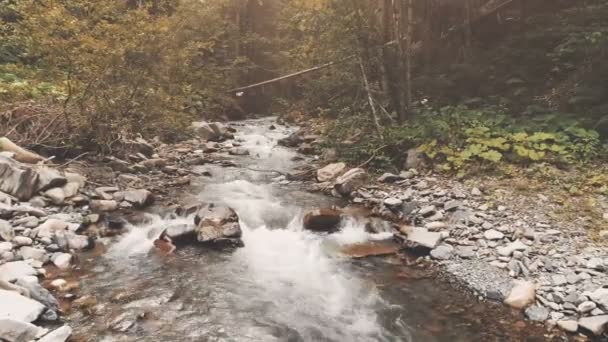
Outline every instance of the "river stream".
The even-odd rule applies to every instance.
[[[198,178],[182,198],[186,199],[227,204],[236,210],[240,216],[245,247],[230,252],[208,251],[194,245],[178,249],[174,255],[163,257],[151,251],[153,237],[168,226],[189,222],[193,219],[151,214],[151,222],[130,228],[129,232],[117,238],[102,255],[83,255],[80,267],[83,271],[80,294],[95,296],[98,304],[92,312],[74,310],[68,318],[76,334],[92,341],[367,341],[543,341],[543,329],[523,324],[520,315],[501,306],[482,303],[432,276],[432,272],[408,268],[396,257],[350,259],[337,252],[338,246],[388,237],[386,233],[373,235],[365,232],[363,224],[354,220],[348,221],[340,232],[326,235],[304,231],[300,225],[305,210],[335,204],[335,199],[302,191],[295,184],[282,184],[278,174],[268,170],[288,171],[308,160],[294,161],[295,151],[277,145],[277,140],[290,134],[293,129],[278,125],[274,131],[267,128],[274,122],[268,118],[237,123],[236,141],[251,152],[249,156],[225,156],[237,162],[238,167],[224,167],[208,164],[200,167],[213,176]]]

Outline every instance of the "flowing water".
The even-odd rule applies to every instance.
[[[152,238],[167,226],[192,222],[192,218],[166,218],[151,214],[152,222],[135,227],[116,241],[101,255],[83,256],[81,266],[84,271],[80,295],[96,296],[98,305],[87,311],[74,311],[68,319],[79,335],[90,341],[503,341],[542,340],[542,330],[521,325],[516,315],[497,307],[489,308],[436,279],[425,277],[426,273],[404,267],[397,257],[350,260],[335,252],[340,245],[386,238],[386,234],[367,234],[359,221],[348,221],[340,232],[328,235],[315,234],[301,229],[302,214],[306,209],[330,205],[336,200],[298,190],[297,185],[283,185],[272,170],[287,171],[306,161],[294,162],[295,151],[275,145],[278,139],[292,132],[281,125],[275,130],[269,130],[270,118],[239,123],[237,139],[252,154],[233,158],[240,166],[227,168],[204,165],[213,177],[201,177],[183,197],[208,202],[223,203],[235,209],[240,216],[245,247],[230,253],[205,250],[195,246],[185,247],[167,258],[151,252]]]

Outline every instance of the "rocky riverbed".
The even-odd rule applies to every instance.
[[[568,331],[601,336],[606,322],[605,255],[580,232],[562,230],[550,222],[509,209],[507,204],[490,204],[484,191],[411,169],[398,175],[387,174],[374,181],[363,169],[349,169],[343,164],[326,165],[316,157],[296,155],[294,148],[307,155],[319,139],[266,120],[230,125],[199,123],[194,126],[201,137],[174,146],[141,140],[132,142],[131,151],[123,155],[53,167],[34,166],[15,162],[8,153],[1,156],[0,214],[0,338],[9,341],[66,341],[75,329],[75,338],[83,339],[89,330],[97,335],[135,341],[138,333],[173,340],[189,340],[175,336],[179,329],[192,329],[192,338],[236,338],[273,341],[290,335],[298,340],[340,340],[340,336],[358,340],[440,340],[458,335],[464,341],[482,338],[516,340],[525,334],[552,340],[561,339],[559,332],[545,334],[501,309],[490,308],[481,321],[449,309],[446,301],[465,308],[477,301],[450,288],[429,291],[430,282],[411,280],[437,265],[454,281],[483,299],[502,301],[524,311],[526,318]],[[245,247],[228,254],[200,254],[199,248],[180,247],[167,263],[144,255],[153,248],[153,240],[163,231],[197,229],[198,242],[237,236],[233,226],[237,213]],[[336,256],[394,255],[399,250],[427,255],[379,264],[373,261],[359,267]],[[198,218],[189,208],[212,202],[235,210],[234,214]],[[346,201],[369,211],[335,208],[323,212],[321,223],[304,214]],[[226,318],[241,311],[241,327],[227,333]],[[446,303],[443,313],[426,309],[418,301],[428,297],[429,302]],[[428,326],[433,317],[442,317],[449,328],[439,331]],[[331,197],[312,197],[301,190],[326,191]],[[159,215],[142,214],[142,210],[156,202]],[[201,257],[209,265],[204,278],[200,278]],[[396,261],[413,265],[406,270],[393,268]],[[162,315],[178,329],[160,325]],[[405,275],[412,282],[402,290],[400,283]],[[316,232],[301,231],[301,221]],[[496,323],[513,321],[515,329]],[[333,229],[321,234],[328,221]],[[396,243],[382,243],[393,235]],[[417,311],[395,309],[404,305]],[[325,287],[330,276],[334,287]],[[305,307],[293,309],[299,301]],[[277,142],[290,148],[276,147]],[[378,284],[380,277],[388,283]]]

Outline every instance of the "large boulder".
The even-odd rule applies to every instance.
[[[35,170],[30,167],[25,166],[10,158],[0,155],[0,191],[14,196],[23,201],[29,200],[39,189],[38,187],[39,181],[39,175]]]
[[[355,168],[348,171],[339,177],[337,179],[334,185],[336,191],[343,196],[349,195],[361,187],[366,183],[368,179],[368,175],[363,169],[359,168]]]
[[[342,215],[341,211],[333,208],[323,208],[321,209],[317,209],[309,212],[304,216],[303,223],[304,228],[309,230],[321,232],[331,232],[336,231],[339,227],[341,221]]]
[[[302,133],[298,131],[293,133],[287,137],[278,140],[278,144],[282,146],[289,147],[297,147],[304,142],[304,140],[302,136]]]
[[[339,162],[337,163],[333,163],[326,166],[318,170],[317,171],[317,180],[320,182],[327,182],[333,180],[338,177],[342,175],[345,171],[347,166],[344,162]]]
[[[194,230],[197,236],[197,241],[205,243],[211,243],[223,245],[226,244],[236,246],[242,245],[241,237],[242,233],[239,222],[239,218],[236,212],[231,208],[220,205],[209,204],[198,211],[194,219],[196,227]]]
[[[0,137],[0,152],[11,152],[14,156],[15,160],[26,163],[30,163],[34,164],[44,160],[44,157],[32,152],[25,149],[19,146],[14,143],[9,139],[5,137]]]
[[[201,139],[205,141],[221,141],[231,137],[226,126],[219,122],[209,123],[202,121],[200,122],[193,122],[192,127],[195,132],[199,137]]]
[[[36,320],[42,313],[45,309],[44,305],[36,301],[23,296],[17,292],[2,290],[0,290],[0,319],[12,319],[29,323]]]
[[[47,289],[40,285],[37,278],[34,276],[26,276],[18,279],[15,284],[20,287],[26,289],[29,294],[30,298],[35,300],[39,302],[44,305],[47,309],[55,311],[59,311],[59,304],[57,300]]]

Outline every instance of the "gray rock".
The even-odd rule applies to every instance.
[[[47,253],[44,249],[36,248],[28,246],[24,246],[19,249],[18,254],[19,255],[25,260],[31,259],[39,261],[43,263],[47,262],[49,257],[48,257]]]
[[[11,282],[16,280],[22,277],[36,275],[37,273],[35,269],[28,263],[24,261],[13,261],[15,262],[10,262],[0,265],[0,280]]]
[[[406,160],[404,164],[404,169],[418,169],[425,165],[425,158],[424,153],[420,152],[415,148],[412,148],[407,151],[407,155]]]
[[[424,228],[414,228],[407,234],[407,241],[426,248],[434,249],[438,246],[442,239],[442,235],[440,233],[430,232]]]
[[[40,285],[36,276],[26,276],[18,279],[15,284],[27,290],[31,298],[39,302],[45,306],[45,308],[54,311],[59,311],[59,304],[55,297],[45,288]]]
[[[26,228],[34,228],[38,226],[40,221],[37,217],[31,216],[27,216],[15,220],[13,221],[14,225],[18,226],[22,226]]]
[[[605,331],[606,325],[608,322],[608,315],[603,315],[599,316],[585,317],[579,319],[578,323],[580,327],[585,329],[597,336],[599,336]]]
[[[61,188],[54,188],[47,190],[44,194],[46,195],[45,196],[49,198],[53,204],[57,205],[61,205],[64,203],[66,196],[65,191]]]
[[[359,168],[355,168],[348,171],[342,175],[338,177],[334,185],[334,189],[340,194],[344,196],[348,195],[353,192],[357,190],[365,184],[368,178],[367,173],[363,169]]]
[[[384,204],[389,207],[396,207],[402,205],[403,201],[401,199],[395,198],[388,198],[384,200]]]
[[[234,240],[234,242],[238,242],[242,234],[238,216],[234,210],[226,206],[210,205],[200,209],[195,218],[195,222],[196,226],[195,231],[199,242],[220,242],[227,239]]]
[[[29,323],[37,319],[41,315],[45,308],[42,304],[38,302],[23,296],[16,292],[10,291],[0,290],[0,319],[12,319]]]
[[[433,259],[442,260],[447,260],[449,259],[453,256],[454,252],[454,248],[450,245],[441,245],[430,251],[430,254]]]
[[[512,255],[514,251],[524,251],[529,247],[519,240],[515,240],[517,241],[511,243],[506,246],[498,248],[497,251],[499,255],[504,256],[508,256]]]
[[[549,317],[550,313],[548,309],[544,307],[538,306],[533,306],[529,307],[525,310],[525,314],[527,318],[533,321],[543,322],[547,320]]]
[[[585,313],[590,312],[593,310],[597,307],[597,304],[595,302],[591,301],[586,301],[582,303],[577,307],[577,311],[581,313]]]
[[[333,180],[343,174],[346,170],[347,164],[340,162],[338,163],[333,163],[326,166],[318,170],[317,171],[317,180],[320,182],[328,182]]]
[[[37,238],[52,238],[56,233],[60,231],[64,231],[68,229],[68,223],[61,220],[57,219],[50,218],[42,224],[37,228]]]
[[[574,320],[564,320],[560,321],[557,321],[557,326],[561,329],[567,332],[573,333],[577,331],[578,329],[578,322]]]
[[[43,166],[38,166],[36,170],[39,176],[38,183],[38,188],[37,192],[44,191],[54,188],[59,188],[63,186],[67,183],[67,179],[60,172],[55,169]]]
[[[245,148],[239,147],[233,147],[227,152],[231,155],[241,156],[250,155],[250,151]]]
[[[471,190],[471,194],[474,196],[481,196],[482,194],[482,193],[478,188],[474,188]]]
[[[418,212],[421,216],[426,217],[433,215],[436,211],[436,210],[435,206],[431,205],[423,207]]]
[[[33,324],[17,320],[5,318],[6,319],[0,319],[0,340],[4,340],[10,342],[14,342],[31,341],[43,334],[46,330],[33,325]]]
[[[115,211],[118,207],[118,202],[117,202],[113,200],[93,200],[90,202],[90,206],[93,211],[98,212]]]
[[[488,240],[500,240],[504,238],[504,234],[496,230],[492,229],[491,229],[484,232],[484,238]]]
[[[598,288],[598,289],[591,293],[589,297],[592,300],[600,306],[605,309],[608,309],[608,288]]]
[[[466,259],[471,259],[475,257],[475,250],[473,246],[457,246],[455,249],[456,255],[457,255],[461,258]]]
[[[124,200],[128,202],[133,204],[136,208],[142,208],[149,205],[153,203],[154,199],[152,194],[150,191],[143,189],[137,190],[131,190],[122,192],[118,192],[114,193],[114,199],[117,201],[122,201]]]
[[[26,201],[30,199],[39,189],[39,174],[32,168],[5,156],[0,155],[0,191],[18,198],[18,199]]]
[[[444,205],[444,209],[447,211],[451,211],[459,209],[462,205],[462,201],[452,200],[447,202]]]
[[[67,325],[65,325],[53,331],[41,338],[38,342],[64,342],[68,340],[72,333],[72,328]]]
[[[70,266],[72,255],[68,253],[58,253],[52,257],[52,261],[59,269],[64,270],[68,269]]]
[[[552,278],[552,282],[554,286],[561,286],[567,284],[567,279],[565,275],[557,274],[559,275],[553,275]]]
[[[31,238],[23,236],[16,236],[12,241],[15,245],[16,246],[20,247],[21,246],[30,246],[33,244],[33,240]]]
[[[10,223],[4,220],[0,219],[0,239],[6,241],[11,241],[14,237],[15,236],[14,231]]]
[[[404,178],[398,175],[397,175],[390,173],[385,173],[378,178],[378,182],[383,183],[394,183],[399,181],[404,180]]]
[[[447,228],[447,224],[443,222],[439,222],[437,221],[435,222],[430,222],[425,225],[425,228],[429,230],[430,231],[438,231]]]

